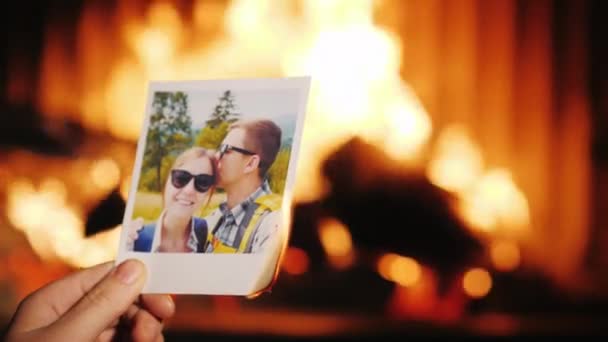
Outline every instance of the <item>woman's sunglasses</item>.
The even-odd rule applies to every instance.
[[[215,176],[207,174],[202,174],[194,175],[187,171],[178,169],[171,170],[171,183],[175,188],[180,189],[184,187],[189,183],[192,178],[194,178],[194,188],[199,192],[204,193],[208,191],[211,186],[215,184]]]

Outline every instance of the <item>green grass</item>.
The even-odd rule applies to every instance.
[[[132,216],[134,219],[140,217],[144,218],[145,224],[156,220],[162,211],[162,207],[161,194],[159,193],[137,191],[134,202],[133,214]]]
[[[135,196],[133,212],[132,218],[142,217],[146,224],[152,222],[156,221],[162,211],[162,203],[161,194],[152,192],[138,191]],[[221,202],[225,200],[225,193],[221,193],[215,192],[208,206],[199,210],[197,216],[202,217],[206,216],[218,207]]]

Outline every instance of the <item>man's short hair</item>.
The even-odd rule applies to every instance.
[[[258,120],[241,121],[237,121],[230,126],[230,130],[238,128],[244,129],[245,133],[245,139],[244,143],[246,148],[258,154],[260,158],[259,172],[259,176],[263,178],[266,174],[273,163],[280,149],[282,133],[280,127],[270,120],[262,119],[256,119]]]

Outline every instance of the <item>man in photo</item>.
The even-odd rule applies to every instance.
[[[220,204],[219,208],[206,217],[209,228],[209,235],[205,249],[207,253],[256,253],[280,246],[282,219],[281,210],[282,196],[272,192],[266,176],[278,153],[281,145],[281,130],[273,121],[260,119],[248,121],[239,121],[232,124],[217,153],[218,165],[218,187],[226,192],[226,201]]]

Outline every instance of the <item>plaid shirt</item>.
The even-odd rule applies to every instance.
[[[246,200],[232,208],[232,210],[228,209],[226,202],[221,203],[219,207],[222,214],[220,221],[220,225],[215,232],[215,237],[220,240],[223,244],[234,247],[236,237],[239,229],[238,229],[244,217],[248,207],[253,204],[256,199],[260,197],[271,193],[270,187],[267,181],[264,181],[262,185],[253,192]],[[209,253],[213,251],[213,247],[210,243],[205,251]],[[210,229],[214,229],[216,227],[210,227]]]

